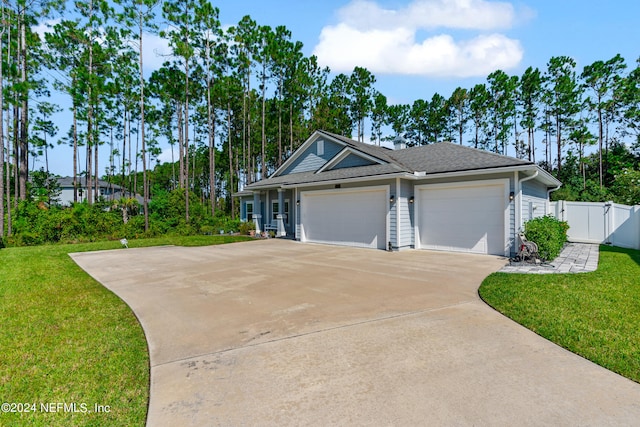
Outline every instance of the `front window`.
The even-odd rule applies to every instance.
[[[272,221],[276,222],[277,218],[277,215],[281,213],[285,215],[284,219],[284,223],[288,225],[289,223],[289,200],[285,200],[283,204],[284,207],[283,211],[280,211],[279,201],[273,201],[272,204]]]
[[[253,202],[246,202],[246,215],[247,221],[252,221],[253,219]]]
[[[284,211],[285,217],[284,221],[288,226],[289,222],[289,201],[287,200],[285,201],[284,202]]]

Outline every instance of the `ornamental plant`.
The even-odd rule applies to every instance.
[[[524,233],[527,240],[535,242],[538,246],[539,254],[542,259],[547,261],[555,259],[561,252],[567,240],[567,232],[569,227],[567,222],[559,220],[552,216],[548,215],[541,217],[535,218],[525,223],[525,228]]]

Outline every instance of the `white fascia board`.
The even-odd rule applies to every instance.
[[[539,177],[543,177],[542,181],[550,186],[556,187],[559,188],[562,184],[557,178],[553,177],[550,173],[538,166],[536,166],[539,173]]]
[[[410,179],[414,176],[405,172],[400,172],[383,175],[377,175],[353,178],[346,178],[323,181],[295,184],[281,184],[278,188],[288,189],[318,186],[359,182],[386,180],[394,179],[398,177],[401,178]]]
[[[520,166],[501,167],[486,169],[478,169],[461,171],[451,172],[445,172],[432,174],[428,174],[425,172],[415,172],[409,176],[414,180],[437,179],[450,177],[471,176],[505,173],[512,173],[516,171],[535,171],[538,166],[536,165],[524,165]]]

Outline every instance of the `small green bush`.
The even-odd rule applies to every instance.
[[[525,235],[527,240],[535,242],[538,246],[540,257],[544,260],[553,260],[558,256],[567,240],[567,232],[569,228],[567,222],[561,221],[549,215],[541,217],[535,218],[525,223]]]
[[[246,222],[241,222],[239,226],[239,231],[241,235],[248,235],[251,230],[255,230],[255,223],[250,221],[244,221]]]

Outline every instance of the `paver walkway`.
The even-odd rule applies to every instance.
[[[511,263],[502,268],[499,272],[514,273],[548,274],[551,273],[582,273],[595,271],[598,266],[599,248],[599,244],[573,243],[568,243],[557,258],[551,262],[536,265],[528,263]]]

